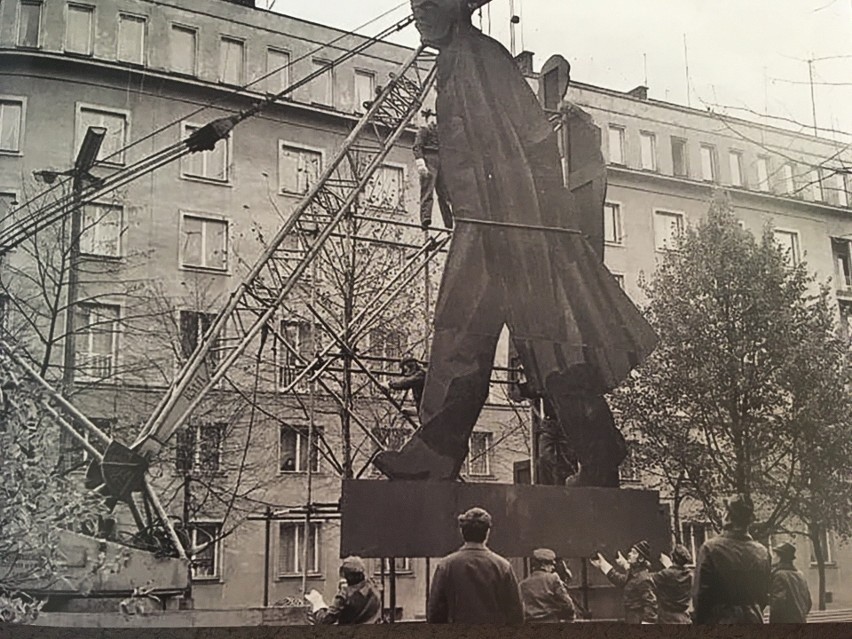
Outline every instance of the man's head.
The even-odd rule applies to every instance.
[[[754,509],[752,501],[747,495],[741,494],[737,494],[730,498],[726,503],[726,516],[725,521],[732,527],[742,529],[747,529],[750,524],[754,521]]]
[[[791,562],[795,559],[796,549],[790,542],[785,542],[774,548],[773,551],[777,555],[782,562]]]
[[[692,563],[692,560],[690,552],[685,546],[679,544],[674,547],[671,555],[672,563],[677,566],[682,567]]]
[[[540,570],[548,572],[552,572],[555,570],[556,562],[556,555],[553,550],[546,548],[540,548],[533,551],[531,566],[533,570]]]
[[[633,545],[628,553],[627,558],[630,564],[635,564],[643,562],[646,563],[650,563],[651,559],[651,553],[649,543],[645,540],[640,540]]]
[[[491,515],[483,509],[478,507],[473,507],[458,517],[459,528],[462,536],[465,542],[483,543],[486,542],[492,523]]]
[[[361,558],[357,556],[348,556],[341,563],[339,574],[345,580],[348,585],[355,585],[364,581],[366,574],[366,566]]]
[[[419,363],[417,359],[409,355],[407,355],[402,358],[400,362],[400,366],[401,372],[405,375],[411,375],[415,373],[419,367]]]
[[[420,33],[423,44],[439,48],[449,43],[453,38],[457,26],[470,22],[470,15],[472,10],[467,0],[411,0],[411,4],[416,27]]]

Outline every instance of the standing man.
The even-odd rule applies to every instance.
[[[524,616],[517,579],[509,562],[489,549],[486,544],[492,522],[490,514],[482,508],[473,507],[458,517],[459,528],[464,544],[459,550],[447,556],[440,561],[433,576],[427,612],[427,623],[490,624],[519,624],[523,622]]]
[[[556,555],[553,550],[544,548],[534,550],[531,562],[531,575],[519,583],[526,621],[537,622],[560,622],[573,621],[575,614],[575,607],[564,583],[556,572]]]
[[[600,569],[610,582],[617,586],[623,588],[623,603],[625,611],[625,622],[629,624],[653,624],[657,622],[657,600],[653,580],[649,572],[651,558],[649,545],[647,541],[641,539],[630,548],[626,560],[619,550],[616,561],[619,571],[599,553],[590,562]]]
[[[658,604],[658,623],[665,624],[691,624],[691,619],[688,612],[691,602],[691,596],[693,576],[687,565],[691,563],[691,555],[685,546],[678,544],[674,548],[670,557],[664,554],[659,555],[663,570],[652,573]]]
[[[434,200],[433,195],[437,194],[439,207],[445,228],[452,229],[453,225],[452,211],[447,190],[441,173],[438,153],[439,147],[437,123],[432,110],[426,109],[421,111],[425,121],[416,134],[413,151],[420,180],[420,219],[422,228],[426,229],[430,227]]]
[[[763,624],[762,612],[768,602],[770,581],[771,559],[767,548],[753,539],[747,530],[755,518],[752,501],[746,495],[736,495],[726,503],[725,529],[722,534],[706,541],[700,548],[697,559],[693,590],[693,623],[698,624]]]
[[[796,569],[794,563],[796,548],[787,541],[772,550],[779,558],[779,562],[773,567],[769,596],[770,614],[769,623],[805,623],[812,606],[812,601],[807,583],[801,572]]]
[[[319,625],[329,625],[374,624],[380,622],[382,610],[380,595],[371,580],[366,577],[367,572],[363,560],[356,556],[349,556],[342,561],[340,569],[341,582],[339,591],[336,595],[331,606],[327,606],[321,594],[317,590],[312,590],[304,597],[313,607],[308,619],[313,623]]]
[[[576,485],[618,487],[618,467],[626,455],[626,445],[604,398],[653,350],[658,337],[609,272],[583,232],[570,192],[565,187],[555,131],[508,50],[473,27],[469,13],[478,0],[412,0],[415,22],[424,44],[437,48],[437,102],[440,168],[452,205],[454,231],[436,303],[434,333],[420,414],[422,427],[400,451],[385,451],[376,456],[373,464],[390,479],[456,480],[468,453],[470,435],[487,398],[495,354],[503,326],[508,326],[528,379],[536,393],[551,398],[559,421],[566,427],[580,465]]]

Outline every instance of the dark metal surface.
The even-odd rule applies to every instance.
[[[537,547],[549,547],[562,557],[588,557],[598,549],[611,558],[619,550],[626,552],[636,540],[647,539],[654,555],[670,549],[669,522],[656,491],[600,488],[578,488],[480,483],[362,480],[344,480],[342,496],[341,556],[353,554],[365,557],[440,557],[458,548],[462,542],[455,517],[472,506],[481,506],[491,513],[494,524],[488,546],[506,557],[527,557]]]

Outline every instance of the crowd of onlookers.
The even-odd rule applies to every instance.
[[[677,544],[669,554],[660,554],[661,571],[651,572],[652,558],[649,543],[641,539],[628,550],[626,557],[619,551],[612,565],[599,551],[590,560],[612,583],[621,588],[626,623],[639,624],[723,624],[762,623],[768,605],[770,623],[804,623],[812,604],[806,580],[793,564],[796,548],[788,542],[773,549],[780,560],[772,567],[770,551],[747,532],[755,516],[749,499],[739,495],[728,501],[724,532],[701,545],[694,566],[688,549]],[[463,546],[441,560],[434,571],[427,608],[428,623],[513,624],[528,622],[569,622],[589,615],[570,595],[565,581],[572,577],[553,550],[541,548],[534,551],[530,560],[531,575],[519,582],[509,561],[488,548],[487,543],[492,524],[491,514],[481,508],[472,508],[458,517]],[[379,623],[383,610],[379,591],[368,577],[363,560],[350,556],[342,562],[340,590],[329,607],[315,589],[305,596],[312,607],[311,622],[323,624]]]

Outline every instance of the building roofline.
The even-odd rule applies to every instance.
[[[819,142],[832,145],[841,144],[852,146],[852,140],[846,143],[778,126],[763,123],[713,111],[683,105],[653,98],[642,99],[625,92],[583,82],[579,82],[572,79],[569,86],[589,91],[603,94],[643,104],[648,104],[659,107],[676,110],[685,113],[707,117],[723,118],[727,121],[776,132],[783,135],[794,136],[806,140]],[[837,131],[842,134],[852,138],[852,133]]]

